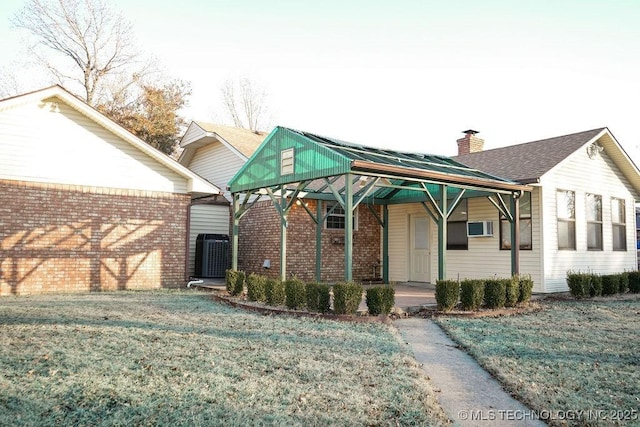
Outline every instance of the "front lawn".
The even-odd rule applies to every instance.
[[[543,302],[541,311],[525,315],[490,318],[440,318],[436,321],[505,386],[506,390],[546,417],[551,417],[555,425],[640,425],[640,299],[621,301]]]
[[[97,425],[406,425],[438,425],[448,423],[427,381],[391,326],[375,323],[343,323],[248,313],[213,302],[208,292],[178,291],[101,293],[95,294],[0,298],[0,425]]]

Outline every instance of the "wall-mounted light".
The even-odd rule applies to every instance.
[[[587,153],[589,158],[591,159],[595,159],[595,158],[598,153],[602,153],[604,149],[603,145],[602,147],[597,141],[587,146]]]

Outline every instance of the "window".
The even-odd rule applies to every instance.
[[[557,223],[558,245],[558,249],[574,250],[576,249],[575,226],[575,193],[571,191],[558,190],[556,195],[557,197]]]
[[[281,151],[281,175],[286,175],[294,173],[294,148],[289,148],[291,149],[286,149]]]
[[[325,212],[327,215],[325,222],[325,228],[328,229],[345,230],[345,210],[339,203],[331,202],[326,203]],[[357,231],[357,208],[355,208],[353,216],[353,229]]]
[[[466,225],[468,217],[467,200],[462,199],[447,220],[447,249],[452,250],[467,250],[468,248],[467,226]]]
[[[520,250],[532,250],[532,220],[531,193],[525,192],[519,201],[520,213],[519,217],[520,233]],[[511,223],[504,215],[500,215],[500,250],[511,250]]]
[[[602,198],[600,195],[586,194],[586,209],[587,231],[587,250],[603,250],[602,229]]]
[[[627,251],[626,236],[626,218],[625,201],[621,199],[612,198],[612,222],[613,244],[613,251]]]

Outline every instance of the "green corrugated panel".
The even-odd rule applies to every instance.
[[[350,169],[350,160],[344,156],[313,141],[298,132],[286,128],[276,127],[254,154],[232,179],[229,184],[232,193],[239,192],[288,183],[314,179],[323,177],[348,173]],[[280,173],[280,160],[282,150],[294,148],[294,173],[283,176]]]

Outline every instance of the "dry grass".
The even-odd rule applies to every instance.
[[[533,409],[561,415],[553,423],[560,425],[639,425],[640,391],[640,298],[630,300],[566,301],[544,302],[540,311],[525,315],[494,318],[438,318],[437,322],[459,343],[464,347],[514,395]],[[595,411],[587,414],[592,419],[572,420],[559,419],[568,411]],[[596,411],[603,411],[599,416]]]
[[[448,422],[436,402],[429,384],[390,326],[379,324],[350,324],[247,313],[213,302],[209,294],[197,291],[169,291],[165,292],[132,292],[26,297],[0,298],[0,425],[347,425],[440,425]]]

